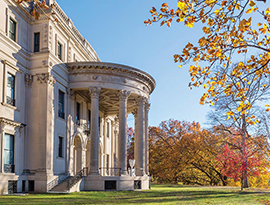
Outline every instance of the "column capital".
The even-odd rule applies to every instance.
[[[145,97],[141,96],[140,95],[136,101],[136,104],[139,106],[144,106],[147,102],[148,104],[148,99]]]
[[[121,90],[116,93],[119,98],[120,101],[128,100],[126,99],[130,96],[131,92],[126,90]]]
[[[136,119],[138,113],[138,109],[136,108],[132,110],[132,113]]]
[[[33,80],[33,75],[29,74],[26,73],[25,76],[25,84],[27,88],[30,88],[32,86]]]
[[[92,99],[93,98],[99,98],[100,93],[101,91],[101,87],[89,87],[89,93]]]
[[[67,92],[66,90],[67,94],[67,95],[70,99],[71,98],[74,96],[74,92],[71,88],[67,88]]]
[[[145,110],[148,112],[150,109],[151,104],[147,102],[145,104]]]

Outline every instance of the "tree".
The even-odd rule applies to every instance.
[[[247,181],[244,180],[249,176],[246,175],[253,176],[258,176],[260,172],[263,165],[262,163],[265,158],[268,159],[266,150],[267,141],[266,143],[267,138],[262,135],[255,137],[251,137],[243,141],[243,136],[237,132],[227,138],[225,144],[222,148],[217,158],[219,166],[223,175],[228,176],[226,177],[231,178],[235,181],[241,181],[241,189],[242,191]]]
[[[245,154],[247,148],[248,150],[249,148],[246,142],[251,136],[250,131],[252,130],[249,125],[254,125],[260,120],[254,116],[261,116],[260,109],[261,103],[269,99],[269,79],[261,76],[259,78],[253,73],[246,77],[246,80],[240,80],[236,75],[231,75],[226,71],[230,71],[229,69],[225,69],[222,67],[218,67],[217,70],[219,70],[219,75],[226,76],[228,80],[225,82],[225,86],[219,86],[218,89],[219,93],[214,97],[209,97],[216,101],[213,106],[214,110],[210,115],[210,119],[214,125],[218,125],[218,128],[225,130],[230,133],[231,138],[235,137],[235,134],[232,133],[232,130],[238,130],[238,135],[240,135],[242,140],[240,146],[243,160],[243,166],[253,166],[248,164],[249,159],[247,159],[248,155]],[[242,187],[247,188],[248,186],[248,182],[247,173],[243,173],[242,182]],[[244,91],[248,91],[241,95],[235,95],[240,85]],[[248,172],[248,169],[244,169],[243,168],[244,172]],[[227,95],[228,92],[234,94]]]
[[[132,127],[128,127],[127,130],[127,164],[129,167],[129,159],[134,159],[134,139],[135,133]]]
[[[150,10],[152,18],[145,21],[146,26],[160,20],[160,26],[165,25],[170,26],[173,20],[179,23],[182,22],[187,26],[192,28],[194,24],[202,25],[203,34],[195,44],[189,42],[182,51],[182,54],[174,54],[174,61],[180,63],[180,66],[185,65],[190,63],[189,70],[191,78],[190,88],[194,87],[203,86],[206,90],[200,101],[201,104],[208,103],[215,104],[220,93],[220,88],[222,87],[226,96],[242,96],[241,100],[231,112],[232,116],[239,108],[244,112],[253,107],[246,102],[245,97],[249,91],[240,82],[245,82],[249,83],[248,78],[251,74],[254,76],[253,81],[254,83],[264,77],[269,78],[270,70],[269,71],[270,51],[269,47],[270,41],[270,12],[269,7],[259,1],[247,0],[225,0],[221,1],[215,0],[179,0],[174,8],[170,9],[167,3],[164,3],[159,10],[154,7]],[[232,75],[239,83],[235,83],[229,79]],[[216,67],[222,65],[222,73]],[[233,92],[230,88],[237,86]],[[266,84],[261,86],[269,86],[269,82]]]
[[[211,134],[211,132],[200,127],[199,123],[191,123],[183,121],[182,122],[175,120],[162,121],[158,127],[149,127],[149,141],[150,145],[149,149],[150,155],[150,172],[153,179],[160,183],[176,183],[180,182],[186,184],[209,185],[217,185],[219,184],[226,185],[226,180],[217,166],[216,157],[219,151],[219,136]]]

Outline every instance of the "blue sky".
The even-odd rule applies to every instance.
[[[163,120],[174,119],[200,122],[202,124],[206,123],[206,115],[209,109],[207,105],[203,106],[199,104],[199,100],[203,92],[202,88],[190,90],[188,87],[189,79],[188,66],[184,66],[180,70],[173,60],[173,54],[180,53],[187,42],[197,42],[201,32],[199,28],[190,29],[181,24],[174,23],[169,29],[167,26],[160,27],[158,23],[151,26],[145,26],[143,22],[150,17],[149,10],[155,5],[158,9],[164,1],[156,0],[102,0],[98,1],[90,0],[71,1],[63,0],[56,0],[66,14],[70,17],[77,28],[93,47],[102,61],[124,64],[146,71],[155,78],[157,85],[150,98],[151,108],[149,114],[149,125],[156,126]],[[176,0],[167,0],[169,5],[176,5]],[[128,122],[129,126],[133,124],[133,118],[129,115]]]

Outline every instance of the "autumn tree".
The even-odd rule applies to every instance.
[[[213,104],[213,110],[209,116],[209,118],[214,125],[218,125],[218,128],[225,130],[230,133],[230,135],[233,139],[234,135],[231,130],[238,130],[238,135],[240,135],[242,139],[241,142],[240,150],[242,154],[242,159],[247,158],[242,161],[243,167],[250,166],[248,163],[249,159],[247,159],[248,155],[245,154],[247,149],[249,149],[248,145],[246,142],[251,136],[250,132],[255,129],[249,125],[254,125],[259,122],[259,118],[261,114],[260,110],[261,104],[269,99],[269,78],[265,78],[264,76],[257,77],[255,73],[249,75],[243,80],[236,76],[231,74],[230,70],[222,67],[218,67],[215,69],[219,71],[219,75],[226,76],[227,80],[225,83],[225,86],[218,86],[218,94],[214,97],[208,97],[216,101]],[[247,188],[248,186],[248,182],[247,173],[248,169],[242,169],[244,173],[241,175],[246,176],[243,179],[242,187]],[[241,91],[239,90],[240,86],[242,90],[240,94],[234,94]],[[227,95],[228,92],[233,94]]]
[[[240,108],[244,112],[252,107],[246,100],[245,97],[249,91],[242,83],[237,84],[229,79],[232,75],[238,82],[247,82],[250,75],[254,76],[253,81],[254,83],[264,77],[269,78],[269,72],[270,51],[269,47],[270,39],[270,13],[268,5],[265,4],[266,1],[241,0],[225,0],[221,1],[215,0],[178,0],[176,5],[172,5],[171,9],[167,3],[162,4],[160,10],[153,7],[150,11],[152,18],[144,22],[148,25],[159,21],[161,26],[164,25],[171,26],[172,22],[182,23],[191,28],[196,24],[201,25],[203,34],[198,40],[198,42],[189,42],[183,49],[181,54],[174,54],[174,61],[181,64],[180,66],[188,64],[191,80],[189,85],[191,89],[193,87],[203,86],[206,90],[200,101],[201,104],[208,103],[215,104],[219,97],[221,87],[227,96],[242,96],[242,100],[237,102],[237,106],[231,111],[231,117],[236,118],[241,116],[234,116]],[[215,68],[222,65],[222,71]],[[231,88],[237,86],[232,92]],[[269,87],[269,82],[265,85]]]
[[[236,131],[232,130],[232,134],[223,141],[225,142],[220,151],[217,158],[219,167],[223,175],[236,181],[241,181],[241,189],[242,191],[246,183],[245,179],[249,176],[259,176],[260,173],[265,166],[269,166],[269,161],[268,157],[269,151],[267,147],[267,140],[266,136],[260,135],[254,137],[250,137],[244,141],[245,144],[243,145],[243,136]],[[245,149],[242,148],[245,147]]]
[[[135,133],[132,127],[128,127],[127,130],[127,164],[129,167],[129,159],[134,159],[134,139]]]
[[[155,181],[162,183],[176,183],[180,182],[186,184],[209,185],[217,185],[219,184],[226,185],[226,180],[217,166],[216,156],[217,156],[219,147],[218,144],[218,135],[212,135],[211,132],[201,128],[199,123],[191,123],[183,121],[182,122],[175,120],[167,120],[169,121],[164,121],[157,127],[150,127],[149,130],[150,145],[149,149],[150,155],[150,174]]]

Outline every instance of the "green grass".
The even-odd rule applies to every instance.
[[[247,189],[242,193],[239,188],[231,187],[204,187],[188,186],[166,185],[153,185],[151,190],[139,191],[110,191],[106,192],[102,191],[98,192],[83,192],[67,194],[31,194],[23,196],[0,196],[0,204],[58,204],[118,204],[160,204],[242,204],[270,204],[270,191],[263,189]]]

